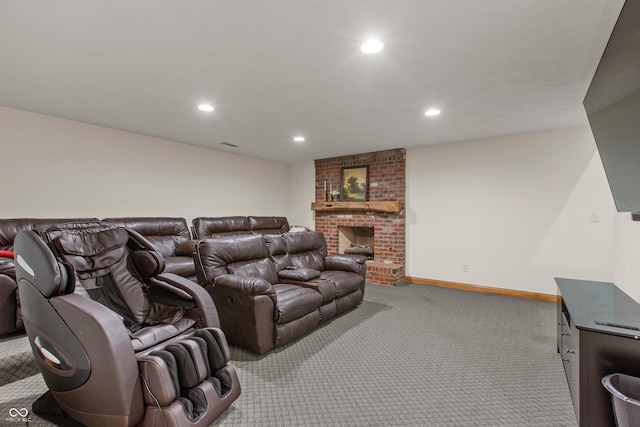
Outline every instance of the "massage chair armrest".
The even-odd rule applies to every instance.
[[[114,342],[127,343],[133,353],[130,334],[125,325],[124,317],[100,303],[84,295],[76,293],[72,293],[49,300],[51,304],[58,312],[63,321],[69,326],[72,331],[84,331],[85,327],[109,336]]]
[[[196,252],[196,248],[197,240],[187,240],[177,245],[174,252],[176,256],[192,256]]]
[[[74,360],[82,365],[82,354],[86,354],[86,368],[92,372],[82,386],[86,397],[86,410],[91,413],[131,413],[131,423],[137,424],[143,416],[144,404],[140,390],[137,361],[129,332],[118,315],[103,305],[84,296],[73,293],[50,299],[51,304],[65,324],[77,339],[82,348],[82,353],[74,353],[80,358]],[[116,390],[120,392],[110,394],[108,399],[104,398],[104,390]],[[54,381],[69,381],[64,376]],[[73,347],[65,346],[67,353]],[[45,370],[41,370],[46,379]],[[81,368],[77,364],[78,373]],[[51,338],[56,339],[55,333]]]
[[[216,307],[210,295],[204,288],[190,280],[173,273],[163,273],[150,280],[151,285],[160,289],[163,294],[171,293],[175,298],[175,305],[183,307],[196,312],[201,327],[219,327],[219,320]],[[166,304],[170,304],[168,301],[162,301]],[[153,289],[152,291],[152,300],[153,298]]]
[[[341,254],[334,254],[325,256],[325,270],[332,270],[345,271],[357,273],[364,278],[366,273],[366,263],[367,259],[366,256],[361,255]]]
[[[272,284],[265,280],[257,277],[235,274],[225,274],[215,278],[214,283],[215,287],[221,286],[238,293],[248,296],[268,295],[275,303],[276,299],[276,294]]]

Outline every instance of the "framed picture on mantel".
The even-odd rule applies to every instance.
[[[368,194],[368,174],[369,168],[366,166],[342,167],[341,176],[341,188],[340,199],[346,201],[366,201]]]

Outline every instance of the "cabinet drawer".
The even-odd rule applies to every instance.
[[[571,325],[569,324],[569,320],[568,320],[566,315],[563,311],[563,313],[561,313],[560,327],[561,332],[561,336],[570,336],[571,334]]]
[[[577,343],[570,334],[569,335],[563,336],[561,340],[562,345],[560,351],[563,362],[568,360],[569,362],[574,361],[577,351]]]

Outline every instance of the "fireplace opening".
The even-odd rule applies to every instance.
[[[365,255],[369,259],[374,259],[374,227],[364,227],[338,226],[338,252],[344,254],[354,254]]]

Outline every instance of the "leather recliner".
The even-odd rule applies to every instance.
[[[133,229],[150,241],[156,250],[161,253],[165,260],[165,272],[174,273],[192,280],[196,281],[194,260],[193,255],[195,251],[195,243],[192,239],[186,219],[177,217],[121,217],[117,218],[106,218],[102,220],[121,227]]]
[[[321,320],[323,322],[359,304],[363,300],[366,278],[366,257],[361,255],[345,254],[328,254],[324,236],[321,232],[312,231],[288,232],[280,235],[264,235],[270,256],[276,266],[280,282],[294,284],[315,289],[323,295],[323,304],[320,308]]]
[[[363,300],[366,278],[366,256],[351,254],[328,254],[325,239],[323,233],[316,231],[303,231],[265,236],[271,257],[276,264],[280,280],[286,283],[293,283],[308,286],[312,284],[321,285],[326,282],[332,283],[335,288],[335,314],[339,314],[359,304]],[[323,321],[327,318],[325,314]]]
[[[263,235],[239,235],[199,241],[196,246],[196,271],[199,283],[211,294],[219,310],[221,325],[231,343],[240,346],[258,354],[263,354],[276,347],[281,346],[303,335],[316,327],[320,321],[320,307],[323,303],[323,296],[314,289],[280,282],[275,264],[269,257],[269,253]]]
[[[74,419],[86,425],[206,426],[217,418],[241,393],[235,368],[229,362],[230,355],[225,336],[220,329],[215,305],[207,293],[191,281],[171,273],[163,273],[164,260],[148,241],[134,231],[103,223],[88,224],[67,224],[48,229],[41,236],[32,231],[21,231],[15,241],[16,269],[26,331],[37,362],[51,393],[61,408]]]
[[[230,216],[226,217],[202,217],[194,218],[192,222],[193,228],[193,234],[196,239],[203,239],[223,237],[238,235],[264,234],[281,234],[289,231],[290,227],[286,217],[262,216]]]

